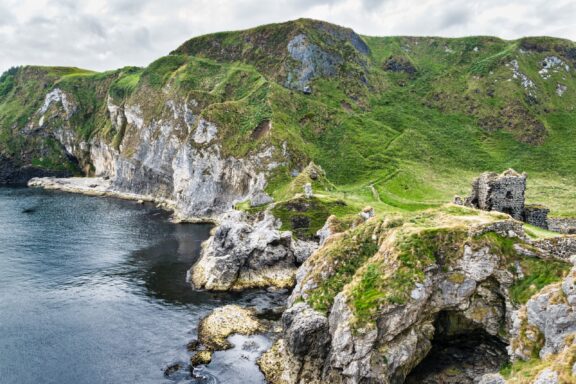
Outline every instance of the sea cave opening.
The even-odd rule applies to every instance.
[[[444,311],[439,313],[434,325],[436,330],[431,349],[426,357],[412,371],[405,380],[405,384],[472,384],[479,377],[487,373],[498,372],[509,360],[505,344],[499,337],[489,334],[485,330],[464,317],[461,313],[452,311]]]

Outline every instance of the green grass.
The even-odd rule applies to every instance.
[[[323,259],[328,260],[336,266],[332,274],[327,278],[318,281],[318,287],[309,292],[309,296],[306,301],[316,310],[326,313],[332,306],[335,297],[352,278],[356,272],[369,258],[373,257],[378,249],[378,244],[372,237],[374,227],[370,225],[366,225],[351,231],[351,235],[336,241],[321,250]]]
[[[402,235],[396,241],[398,263],[390,275],[392,261],[387,259],[371,262],[363,268],[358,282],[354,284],[351,293],[351,301],[357,327],[370,323],[375,320],[382,305],[388,304],[403,305],[408,301],[416,283],[422,283],[424,279],[424,267],[437,263],[441,266],[446,265],[454,261],[461,254],[461,247],[468,233],[462,228],[432,228],[422,230],[413,234]]]
[[[510,288],[510,295],[513,301],[517,304],[524,304],[536,293],[546,286],[553,283],[560,281],[570,269],[570,264],[564,262],[553,260],[544,260],[536,258],[522,258],[519,262],[525,277],[516,281]]]
[[[333,214],[340,218],[357,216],[359,211],[355,206],[350,206],[342,200],[323,197],[314,197],[308,198],[301,197],[277,203],[272,210],[273,215],[282,221],[281,230],[290,230],[297,238],[308,239],[313,238],[318,230],[322,228],[328,217]]]

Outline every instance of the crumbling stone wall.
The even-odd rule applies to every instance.
[[[472,183],[472,194],[465,200],[465,205],[484,210],[491,211],[497,211],[509,214],[514,218],[518,220],[524,220],[526,178],[526,174],[520,174],[510,169],[499,175],[489,172],[484,173]]]
[[[576,234],[576,218],[551,218],[547,220],[549,230],[565,234]]]
[[[529,224],[545,229],[548,229],[549,225],[548,224],[548,217],[549,209],[541,205],[526,205],[524,211],[524,221]]]

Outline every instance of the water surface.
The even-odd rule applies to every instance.
[[[253,361],[270,343],[265,336],[235,337],[235,350],[218,353],[214,363],[195,372],[206,379],[195,379],[185,369],[171,377],[164,377],[164,368],[175,363],[186,365],[191,356],[184,346],[195,337],[198,320],[215,307],[233,302],[259,306],[276,305],[282,298],[259,292],[246,293],[242,295],[216,294],[193,291],[185,280],[186,272],[198,256],[201,242],[207,238],[210,229],[209,225],[175,224],[169,223],[167,214],[149,205],[142,206],[133,202],[22,188],[0,188],[0,383],[82,384],[117,383],[263,383],[263,378]]]

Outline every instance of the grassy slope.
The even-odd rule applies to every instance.
[[[528,201],[547,204],[555,215],[576,215],[576,208],[571,203],[576,195],[576,148],[571,144],[575,126],[576,80],[572,66],[576,63],[574,43],[561,40],[544,38],[507,41],[489,37],[473,37],[458,39],[391,37],[362,37],[372,52],[367,57],[357,54],[348,41],[330,40],[335,30],[347,39],[351,31],[313,21],[299,20],[294,22],[259,27],[248,31],[223,33],[192,39],[169,56],[160,59],[144,69],[130,68],[99,74],[73,69],[45,68],[40,87],[34,71],[29,69],[14,88],[5,77],[0,82],[0,146],[3,152],[18,153],[19,130],[36,109],[49,89],[59,86],[73,93],[83,112],[74,126],[85,138],[100,134],[117,144],[123,140],[123,132],[113,132],[106,118],[104,99],[108,92],[117,103],[127,100],[145,105],[151,117],[167,113],[169,108],[162,102],[168,85],[171,94],[198,102],[197,113],[218,124],[225,154],[244,156],[256,148],[271,144],[280,148],[285,141],[293,154],[291,161],[273,176],[268,189],[279,199],[285,199],[293,169],[302,169],[311,160],[325,168],[328,179],[338,187],[322,192],[329,198],[341,198],[356,206],[371,204],[379,211],[418,210],[438,205],[451,199],[454,194],[467,194],[472,177],[485,170],[500,171],[509,167],[529,173]],[[281,85],[285,70],[282,64],[290,61],[285,48],[288,39],[300,33],[308,34],[313,43],[348,59],[341,71],[334,76],[314,80],[312,96],[289,90]],[[570,73],[558,72],[546,81],[538,73],[543,58],[555,54],[571,66]],[[514,59],[519,62],[520,68],[536,85],[531,99],[518,80],[512,80],[512,68],[505,65]],[[415,73],[386,71],[385,63],[390,57],[399,58],[415,67]],[[255,127],[268,120],[272,121],[272,130],[261,137],[254,137]],[[563,97],[556,96],[558,82],[569,87]],[[366,75],[366,85],[358,77]]]

